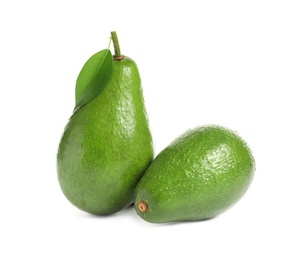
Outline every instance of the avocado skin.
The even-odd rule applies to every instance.
[[[127,57],[120,61],[114,61],[112,74],[103,91],[93,100],[76,111],[70,119],[65,129],[59,145],[57,160],[58,179],[62,190],[68,200],[80,209],[89,213],[100,215],[106,215],[115,213],[126,207],[133,202],[135,187],[142,175],[153,159],[152,139],[145,110],[140,78],[137,66],[134,61]]]
[[[246,143],[234,132],[222,127],[214,125],[208,125],[189,130],[177,139],[161,152],[154,160],[141,179],[136,188],[135,195],[135,207],[136,211],[140,217],[149,222],[156,223],[161,223],[177,221],[195,221],[209,219],[214,217],[222,213],[231,207],[244,195],[251,183],[254,175],[255,167],[254,159],[250,150]],[[138,205],[142,201],[148,203],[148,209],[145,213],[140,212]]]

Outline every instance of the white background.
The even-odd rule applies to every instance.
[[[0,52],[1,124],[0,147],[1,151],[0,178],[0,259],[231,259],[291,259],[291,218],[292,178],[291,166],[292,128],[291,124],[292,46],[292,1],[247,0],[243,1],[170,1],[132,1],[128,0],[86,1],[24,1],[16,0],[0,2]],[[76,78],[85,61],[94,53],[107,47],[111,30],[117,30],[121,46],[122,53],[134,59],[139,67],[156,154],[187,129],[206,124],[219,124],[235,130],[247,141],[255,156],[257,168],[253,183],[243,199],[229,211],[210,221],[170,224],[151,224],[140,219],[132,207],[109,217],[92,216],[76,209],[66,200],[59,187],[56,170],[56,152],[61,135],[74,106],[74,91]]]

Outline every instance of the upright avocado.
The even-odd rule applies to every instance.
[[[218,126],[211,125],[196,128],[188,131],[178,138],[160,153],[154,160],[143,176],[136,188],[135,203],[135,207],[137,212],[140,217],[149,222],[158,223],[178,221],[189,221],[202,220],[212,218],[225,211],[235,204],[245,193],[250,185],[253,178],[255,167],[254,159],[250,150],[244,141],[234,132],[228,129]]]
[[[120,55],[116,34],[112,33],[116,54],[112,59],[112,68],[111,72],[106,66],[102,67],[102,71],[95,80],[98,71],[89,67],[95,64],[94,57],[85,64],[78,78],[80,85],[85,81],[91,84],[88,88],[81,86],[81,90],[76,88],[76,108],[66,127],[60,142],[57,157],[57,163],[58,179],[62,190],[68,200],[80,209],[93,214],[104,215],[115,213],[126,207],[133,202],[135,187],[142,175],[153,159],[153,153],[152,140],[144,105],[141,82],[137,66],[133,60],[128,57]],[[107,79],[104,74],[110,74]],[[99,63],[105,62],[103,58]],[[77,96],[83,96],[78,100]]]

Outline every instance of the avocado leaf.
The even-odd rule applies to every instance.
[[[113,66],[113,62],[112,55],[109,49],[105,49],[96,53],[89,58],[84,65],[79,74],[76,82],[75,95],[75,105],[74,112],[82,106],[88,103],[98,96],[104,88],[112,72]]]

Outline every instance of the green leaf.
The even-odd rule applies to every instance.
[[[76,82],[75,97],[75,107],[74,111],[75,111],[82,106],[88,103],[98,96],[104,88],[111,74],[113,66],[113,61],[111,52],[107,48],[91,56],[84,65],[80,72]]]

